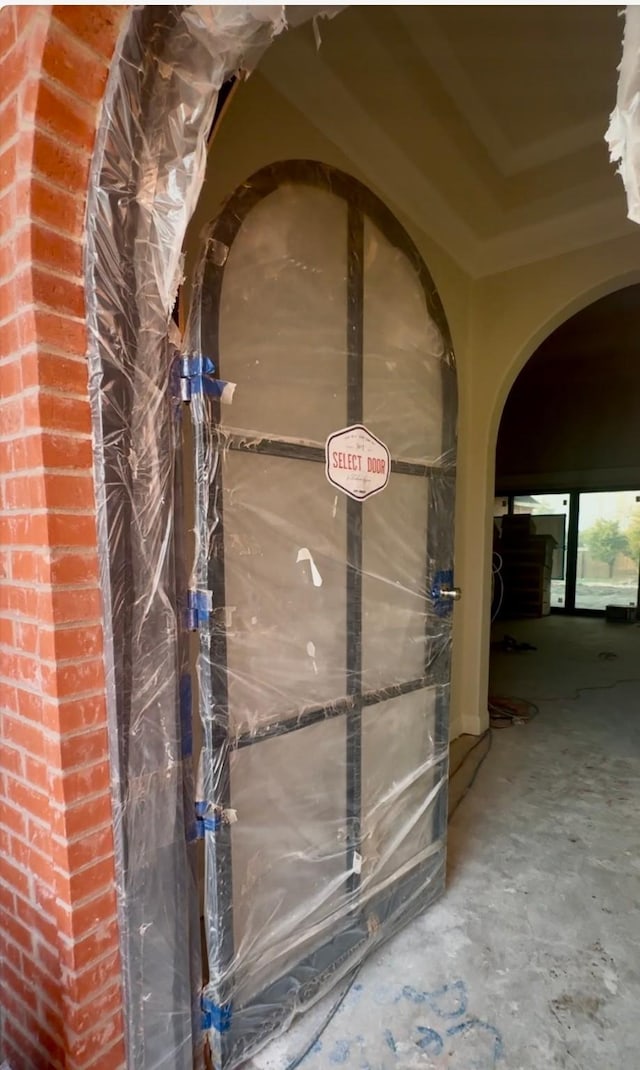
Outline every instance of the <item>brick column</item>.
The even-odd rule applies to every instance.
[[[121,970],[116,905],[109,766],[105,710],[101,600],[98,577],[92,447],[87,377],[82,248],[88,168],[111,55],[126,7],[41,7],[0,9],[0,947],[2,1020],[0,1057],[9,1059],[13,1070],[56,1067],[72,1070],[119,1070],[124,1064]]]

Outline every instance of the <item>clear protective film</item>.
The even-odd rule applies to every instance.
[[[204,1005],[216,1067],[232,1070],[358,965],[373,948],[433,901],[443,889],[445,852],[456,412],[455,366],[446,323],[433,283],[413,242],[385,206],[361,184],[341,172],[310,161],[289,161],[262,169],[233,194],[203,240],[182,364],[193,442],[196,550],[190,588],[199,645],[197,676],[202,735],[196,803],[204,845],[203,910],[207,960]]]
[[[90,383],[96,468],[98,533],[103,594],[107,715],[111,752],[118,901],[124,988],[127,1064],[133,1070],[190,1070],[202,1060],[200,927],[196,875],[195,825],[185,610],[187,574],[181,567],[181,409],[175,353],[169,339],[177,288],[181,279],[183,238],[204,178],[207,142],[220,88],[230,73],[249,68],[275,35],[287,26],[282,6],[145,6],[131,9],[112,62],[92,165],[87,221],[86,280]]]
[[[622,56],[620,64],[615,107],[611,114],[605,138],[608,144],[611,162],[619,164],[617,169],[623,180],[627,199],[628,219],[640,224],[640,8],[636,5],[629,5],[624,10],[625,24]]]

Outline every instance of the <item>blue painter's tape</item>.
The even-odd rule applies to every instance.
[[[180,366],[180,375],[185,388],[182,395],[184,400],[189,400],[193,394],[204,394],[218,397],[222,392],[220,381],[215,379],[216,366],[212,359],[200,353],[190,357],[183,357]]]
[[[199,626],[208,624],[212,607],[212,595],[210,591],[198,590],[189,590],[187,593],[187,626],[189,630],[196,630]]]
[[[181,373],[183,378],[190,378],[214,375],[216,369],[215,364],[208,356],[201,354],[197,354],[190,357],[183,357],[181,363]]]
[[[188,758],[192,756],[193,748],[192,705],[192,700],[191,679],[190,674],[186,673],[180,677],[179,697],[180,705],[181,741],[181,750],[183,758]]]
[[[206,831],[218,831],[221,826],[221,817],[216,813],[213,817],[206,817],[199,819],[202,823],[203,829]]]
[[[220,398],[224,396],[230,385],[229,382],[218,379],[207,380],[207,386],[206,393],[212,396]]]
[[[221,1033],[227,1032],[230,1028],[232,1020],[232,1004],[219,1005],[203,996],[201,1004],[202,1012],[202,1027],[204,1030],[213,1029]]]
[[[222,822],[221,816],[218,812],[214,810],[213,814],[209,813],[209,804],[204,801],[199,801],[195,803],[197,838],[204,838],[205,832],[217,832],[221,826]]]

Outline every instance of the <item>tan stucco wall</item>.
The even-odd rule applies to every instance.
[[[640,279],[640,235],[601,244],[474,282],[471,295],[469,339],[464,369],[466,404],[460,415],[457,549],[456,553],[457,580],[465,594],[459,607],[458,630],[454,644],[453,695],[453,725],[464,731],[478,731],[487,723],[486,708],[488,673],[492,520],[496,440],[502,409],[515,378],[541,341],[564,320],[597,298]]]
[[[403,211],[402,180],[399,174],[396,198],[376,188],[376,184],[257,72],[233,95],[211,146],[206,182],[187,239],[187,279],[194,266],[200,229],[213,217],[232,190],[259,168],[277,160],[306,157],[329,163],[354,175],[383,197],[415,240],[436,282],[448,319],[456,351],[459,379],[459,472],[456,517],[456,582],[463,588],[463,599],[455,609],[452,692],[452,734],[481,731],[487,725],[491,527],[496,435],[502,407],[516,375],[541,340],[565,318],[601,295],[640,279],[640,237],[635,235],[473,281],[430,236],[429,209],[425,206],[424,226],[418,230]]]

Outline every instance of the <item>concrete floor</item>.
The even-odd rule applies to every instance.
[[[338,1013],[301,1065],[303,1070],[533,1070],[634,1070],[640,1062],[640,627],[606,624],[599,620],[553,618],[525,623],[507,622],[497,629],[537,645],[537,652],[494,655],[492,670],[492,693],[529,698],[539,703],[541,713],[530,724],[494,731],[493,746],[472,787],[450,823],[448,888],[443,900],[368,960]],[[335,1000],[333,995],[254,1059],[255,1070],[283,1070],[297,1058]],[[586,691],[575,697],[576,687],[613,684],[608,690]]]

